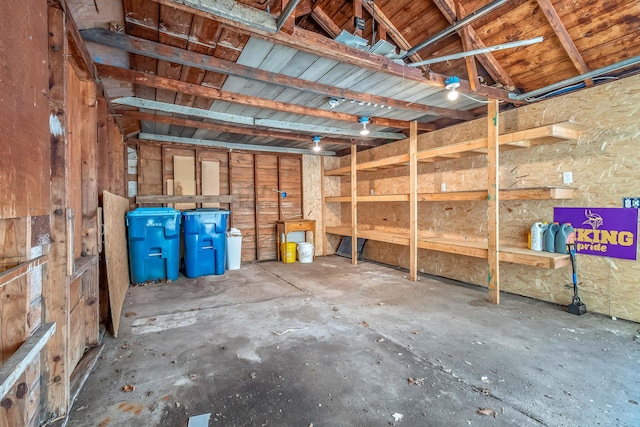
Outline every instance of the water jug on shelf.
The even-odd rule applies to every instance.
[[[562,223],[560,227],[556,234],[555,239],[555,253],[568,254],[567,244],[575,241],[574,229],[570,223]]]
[[[557,232],[561,225],[557,222],[553,222],[553,223],[549,225],[547,229],[544,233],[544,241],[543,245],[544,247],[544,251],[549,252],[555,252],[555,237]]]

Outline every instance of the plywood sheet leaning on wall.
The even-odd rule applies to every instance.
[[[162,154],[161,147],[153,146],[145,144],[140,144],[138,156],[138,195],[159,195],[163,194],[162,182],[163,172]]]
[[[195,157],[177,156],[173,156],[174,172],[174,194],[179,195],[196,195],[195,167]],[[193,209],[196,207],[194,203],[176,203],[175,208],[180,210],[187,209]]]
[[[126,292],[129,285],[127,240],[126,235],[125,218],[129,205],[129,200],[105,191],[103,196],[104,208],[104,224],[105,254],[106,262],[110,304],[113,327],[114,337],[117,337],[119,322]]]
[[[202,195],[220,195],[220,163],[216,161],[202,161],[201,166],[202,182],[201,180]],[[202,208],[220,208],[220,203],[203,203]]]

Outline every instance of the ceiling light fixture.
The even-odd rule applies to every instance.
[[[314,143],[313,151],[317,152],[321,151],[321,147],[319,145],[321,138],[320,136],[314,136],[312,140]]]
[[[369,131],[366,126],[369,122],[369,117],[365,116],[361,117],[360,117],[358,121],[363,125],[363,129],[360,132],[361,135],[365,136],[369,134]]]
[[[460,86],[460,82],[458,77],[456,76],[452,76],[448,78],[444,81],[445,89],[449,90],[449,92],[447,96],[449,100],[453,101],[457,99],[459,95],[456,89]]]
[[[331,98],[330,98],[328,102],[330,110],[331,109],[333,109],[339,105],[339,100],[333,97]]]

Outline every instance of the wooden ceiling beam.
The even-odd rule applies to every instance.
[[[467,56],[465,59],[471,89],[475,92],[478,88],[479,83],[477,66],[475,56]],[[462,44],[464,51],[468,51],[473,50],[472,44],[472,40],[470,32],[471,26],[464,26],[461,30],[459,34],[461,38]],[[456,11],[457,19],[462,19],[467,13],[459,2],[456,5]]]
[[[339,135],[350,138],[361,138],[360,129],[312,124],[253,117],[215,111],[201,108],[197,108],[133,97],[124,97],[111,100],[113,104],[157,111],[170,114],[177,114],[225,122],[231,124],[272,128],[288,131],[299,131],[314,135]],[[407,138],[404,134],[393,132],[371,131],[368,136],[373,139],[398,140]]]
[[[358,122],[359,115],[325,110],[249,96],[173,79],[133,70],[102,64],[95,64],[101,77],[107,77],[147,87],[172,91],[184,94],[233,103],[295,114],[305,115],[354,123]],[[374,125],[404,129],[409,129],[410,122],[401,120],[389,119],[381,117],[370,117],[370,123]],[[428,131],[436,130],[436,126],[430,123],[419,123],[419,130]]]
[[[584,74],[590,71],[583,58],[561,20],[556,10],[550,0],[537,0],[537,2],[564,49],[580,74]],[[589,87],[593,87],[593,80],[587,78],[584,83]]]
[[[240,13],[247,7],[235,1],[227,0],[208,0],[206,6],[199,0],[150,0],[157,3],[208,18],[224,24],[238,32],[329,59],[421,83],[437,87],[444,87],[443,83],[447,76],[432,72],[423,74],[420,69],[409,67],[394,62],[390,59],[381,55],[372,54],[328,39],[322,35],[296,27],[291,35],[281,32],[275,32],[275,18],[268,13],[251,8],[246,14]],[[509,96],[509,91],[497,88],[482,86],[475,95],[511,102]],[[468,82],[463,81],[458,91],[471,93]]]
[[[477,55],[477,59],[487,72],[493,78],[495,82],[511,89],[515,88],[514,82],[491,53]],[[458,18],[452,0],[433,0],[433,2],[451,25],[455,24]],[[468,25],[464,27],[470,42],[471,49],[481,49],[487,47],[477,34],[473,27]],[[459,36],[464,39],[465,35],[460,31]]]
[[[171,125],[229,133],[241,135],[246,135],[304,142],[311,143],[312,141],[309,135],[262,129],[244,126],[235,126],[226,124],[209,122],[150,113],[146,113],[130,110],[116,110],[117,114],[121,114],[125,118],[167,124]],[[321,143],[326,144],[356,145],[360,146],[377,146],[382,144],[373,141],[357,140],[323,137]]]
[[[429,115],[469,120],[475,118],[475,114],[464,111],[438,107],[368,94],[309,81],[250,67],[221,59],[139,38],[111,32],[103,29],[94,28],[81,31],[82,36],[85,40],[121,49],[135,54],[216,72],[281,86],[332,97],[344,98],[384,105],[411,111],[416,111]]]
[[[310,14],[311,18],[332,38],[334,39],[341,33],[341,29],[326,13],[323,9],[318,6],[313,9]]]

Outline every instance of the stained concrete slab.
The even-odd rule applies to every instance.
[[[459,426],[511,425],[526,426],[600,425],[640,426],[640,337],[634,341],[640,325],[591,314],[579,317],[568,314],[563,307],[505,294],[499,307],[487,303],[485,289],[422,276],[417,284],[406,279],[407,273],[367,262],[353,267],[347,259],[333,256],[321,258],[310,264],[257,263],[226,274],[130,288],[126,298],[119,338],[106,338],[106,349],[72,409],[68,426],[186,426],[190,417],[211,412],[209,425],[248,426]],[[135,386],[131,392],[122,391],[128,385]]]

